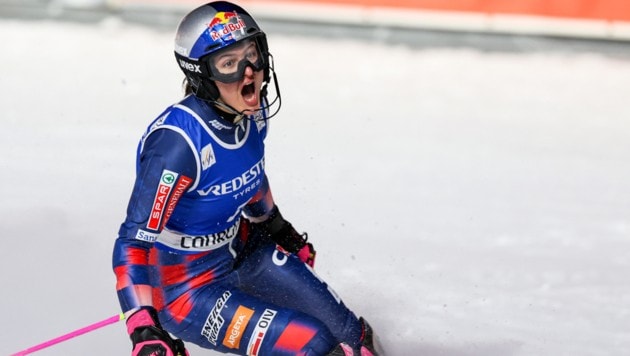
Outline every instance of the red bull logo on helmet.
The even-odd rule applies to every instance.
[[[230,39],[233,32],[239,31],[244,32],[246,26],[244,21],[240,18],[236,12],[217,12],[212,20],[208,25],[208,26],[212,40],[215,41],[221,38],[228,37],[225,39]]]

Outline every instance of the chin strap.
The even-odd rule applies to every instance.
[[[243,113],[236,110],[236,109],[229,105],[221,101],[217,100],[210,101],[210,103],[214,105],[217,108],[229,114],[234,115],[234,117],[232,121],[233,123],[237,123],[241,121],[246,115]]]

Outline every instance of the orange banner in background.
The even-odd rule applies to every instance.
[[[259,16],[274,20],[287,19],[294,21],[312,21],[326,23],[390,26],[418,29],[438,29],[445,30],[505,33],[585,38],[612,39],[630,41],[630,0],[232,0]],[[112,0],[112,7],[124,12],[125,8],[177,9],[182,13],[212,0]]]
[[[276,0],[276,2],[327,4],[349,5],[373,7],[386,7],[409,8],[420,10],[452,11],[490,14],[505,14],[538,16],[615,21],[630,21],[630,0],[317,0]]]

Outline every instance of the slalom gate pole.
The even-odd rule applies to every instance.
[[[31,347],[22,351],[13,354],[10,356],[20,356],[27,355],[70,339],[84,334],[95,330],[108,325],[118,322],[125,319],[124,312],[106,319],[93,324],[89,325],[66,334]]]

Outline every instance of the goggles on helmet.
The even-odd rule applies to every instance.
[[[209,69],[210,79],[226,83],[231,83],[240,80],[244,77],[244,73],[247,67],[251,67],[253,71],[259,71],[265,69],[267,61],[260,49],[257,41],[253,40],[246,40],[230,46],[229,46],[209,55],[205,60]]]

